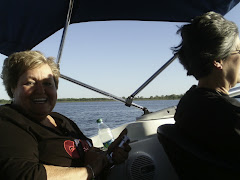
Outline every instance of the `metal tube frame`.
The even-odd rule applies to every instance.
[[[58,66],[59,68],[60,66],[60,62],[63,49],[66,36],[67,30],[70,24],[72,12],[74,1],[75,0],[69,0],[69,6],[66,21],[63,31],[60,44],[57,58],[56,62]],[[81,82],[74,79],[61,74],[60,77],[64,79],[79,85],[94,91],[109,97],[121,102],[125,103],[125,101],[124,99],[111,94],[96,88]],[[132,107],[133,106],[140,109],[144,111],[144,113],[148,113],[148,112],[147,108],[141,106],[134,103],[132,103]]]
[[[154,79],[166,68],[177,58],[177,55],[175,55],[168,61],[156,72],[142,85],[130,96],[125,100],[125,99],[118,97],[114,95],[101,90],[86,84],[69,77],[61,74],[60,77],[64,79],[79,85],[91,90],[92,90],[101,94],[109,97],[121,102],[125,103],[126,106],[133,106],[135,107],[143,110],[145,115],[146,114],[149,113],[148,109],[145,107],[143,107],[132,102],[134,97],[143,89]],[[69,7],[66,20],[65,27],[64,27],[60,45],[59,48],[57,59],[57,64],[60,68],[60,62],[66,36],[67,30],[70,24],[74,0],[69,0]]]
[[[229,90],[229,96],[232,97],[239,96],[240,94],[240,87],[236,87]]]
[[[126,99],[126,101],[125,105],[127,106],[131,106],[133,99],[138,93],[142,90],[153,80],[165,69],[179,56],[176,54],[169,60],[159,69],[146,81],[131,95]]]
[[[74,1],[75,0],[69,0],[69,6],[67,16],[65,25],[63,30],[63,34],[62,35],[60,44],[58,53],[56,62],[59,67],[60,67],[60,62],[62,54],[63,49],[66,36],[68,27],[69,27],[71,19],[72,12]]]
[[[61,78],[76,84],[86,88],[92,90],[101,94],[109,97],[121,102],[125,103],[125,99],[118,97],[112,94],[106,92],[102,90],[98,89],[94,87],[84,83],[76,80],[67,76],[61,74],[60,76]],[[132,107],[133,106],[142,110],[145,111],[146,108],[141,106],[134,103],[132,103]]]

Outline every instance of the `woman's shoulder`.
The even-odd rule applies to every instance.
[[[203,87],[199,87],[195,85],[193,85],[185,94],[184,96],[187,97],[193,98],[193,100],[195,96],[195,98],[206,99],[211,99],[211,100],[216,98],[217,99],[224,99],[229,100],[233,99],[231,98],[226,94],[221,93],[213,89]]]
[[[229,109],[236,108],[240,108],[240,102],[236,99],[226,94],[221,93],[215,90],[206,88],[200,88],[196,86],[192,86],[183,97],[183,100],[186,101],[191,101],[197,103],[203,103],[204,106],[211,106],[213,105],[217,107],[224,108],[231,108]]]
[[[17,114],[17,111],[16,110],[12,108],[10,104],[3,104],[5,105],[0,105],[0,117],[10,117]]]
[[[193,85],[184,95],[181,100],[184,101],[206,101],[210,98],[215,98],[213,97],[218,98],[219,96],[220,95],[216,93],[216,91],[210,89],[204,88],[200,88],[195,85]]]
[[[184,95],[181,99],[178,106],[187,107],[191,109],[196,107],[197,108],[201,107],[201,108],[205,109],[209,107],[216,108],[214,107],[219,107],[220,109],[228,107],[228,108],[232,108],[232,106],[235,106],[240,107],[240,103],[236,100],[235,99],[228,96],[229,95],[222,94],[212,89],[205,88],[201,88],[196,86],[192,86]]]

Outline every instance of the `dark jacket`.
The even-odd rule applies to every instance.
[[[240,137],[237,132],[240,128],[240,102],[235,99],[228,96],[228,95],[219,93],[214,90],[203,88],[198,88],[194,85],[182,98],[178,104],[176,113],[174,117],[178,128],[197,143],[201,144],[209,150],[214,154],[219,154],[219,156],[229,158],[234,161],[240,161]]]
[[[61,114],[55,113],[50,114],[55,120],[58,126],[58,129],[49,128],[35,121],[24,116],[10,105],[0,106],[0,179],[30,179],[28,180],[39,179],[43,180],[46,179],[46,173],[43,164],[70,167],[78,167],[83,165],[84,152],[80,142],[78,147],[76,147],[76,142],[88,140],[79,129],[75,123]]]

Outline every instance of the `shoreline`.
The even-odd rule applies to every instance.
[[[57,103],[68,102],[98,102],[111,101],[115,101],[115,100],[107,98],[59,98],[61,99],[57,99]],[[173,95],[162,96],[148,97],[150,98],[138,97],[134,98],[133,101],[137,101],[158,100],[179,100],[184,95],[177,95],[173,94]],[[7,104],[11,103],[11,100],[8,100],[0,99],[0,104]],[[126,99],[124,96],[123,99]]]

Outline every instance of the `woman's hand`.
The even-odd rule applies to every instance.
[[[91,147],[85,154],[85,166],[89,166],[93,169],[90,169],[90,173],[91,173],[95,176],[99,175],[104,168],[108,165],[107,152],[104,152],[100,150],[101,149],[95,147]],[[94,172],[91,172],[92,171]]]
[[[112,153],[112,159],[114,164],[118,164],[122,163],[128,158],[128,154],[131,149],[131,148],[128,143],[124,143],[122,147],[118,147],[121,142],[125,134],[126,136],[127,132],[127,129],[124,129],[118,137],[109,147],[107,151],[103,151],[98,148],[94,147],[91,147],[85,154],[85,166],[88,166],[88,164],[91,168],[88,169],[88,172],[95,176],[99,175],[104,169],[105,167],[109,167],[109,161],[107,157],[108,155]]]
[[[122,147],[119,147],[119,145],[121,142],[125,134],[126,136],[127,134],[127,129],[124,129],[118,137],[109,147],[107,152],[109,153],[107,154],[111,154],[112,151],[112,159],[114,163],[115,164],[119,164],[124,162],[128,157],[129,152],[131,149],[131,148],[128,143],[125,142]]]

